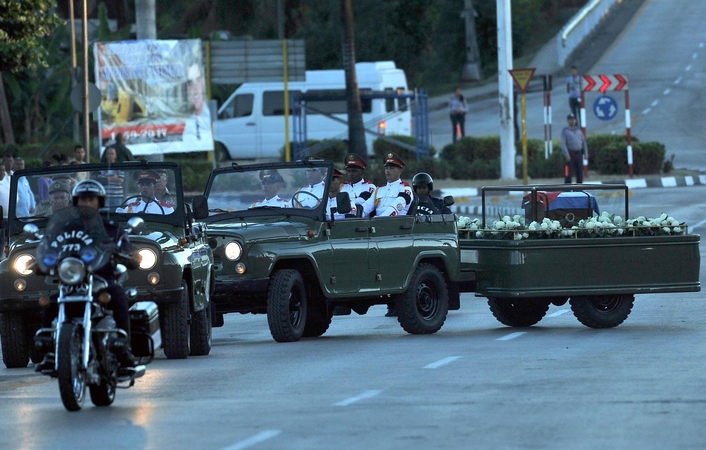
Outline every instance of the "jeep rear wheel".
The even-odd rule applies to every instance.
[[[569,301],[572,310],[576,318],[584,325],[593,328],[610,328],[618,326],[627,318],[630,313],[634,303],[634,295],[630,294],[615,294],[613,295],[586,296],[572,297]]]
[[[27,367],[30,355],[30,350],[29,346],[32,341],[26,338],[26,325],[23,317],[22,312],[5,312],[0,315],[0,337],[2,349],[3,360],[6,368],[22,368]]]
[[[181,297],[178,302],[163,303],[159,308],[160,315],[161,331],[164,354],[169,359],[182,359],[187,358],[190,352],[190,342],[189,309],[189,295],[187,283],[182,280],[182,290]]]
[[[448,310],[448,289],[443,276],[437,267],[430,264],[420,264],[415,271],[406,292],[396,296],[396,309],[398,321],[406,332],[413,334],[432,334],[439,330],[444,324]]]
[[[302,337],[305,327],[307,314],[307,297],[303,279],[298,271],[291,269],[283,269],[273,273],[267,295],[267,318],[272,337],[278,342],[296,342]]]
[[[528,327],[536,324],[543,318],[548,310],[551,300],[544,298],[502,298],[488,297],[488,304],[491,311],[498,321],[505,325],[515,327]]]

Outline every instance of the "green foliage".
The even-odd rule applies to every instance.
[[[374,158],[379,161],[384,159],[384,155],[390,152],[396,153],[405,163],[417,159],[416,151],[400,146],[392,142],[380,138],[373,140],[373,150]],[[409,136],[397,135],[393,134],[386,137],[402,142],[411,146],[416,146],[416,138]],[[436,153],[435,148],[431,145],[429,155],[433,157]]]
[[[64,23],[52,10],[56,5],[56,0],[0,0],[0,72],[16,72],[24,70],[34,70],[48,65],[49,50],[42,43],[43,38],[49,36],[56,27]]]
[[[118,30],[114,33],[109,29],[107,6],[103,3],[98,4],[98,11],[99,25],[97,33],[97,40],[101,42],[120,41],[128,39],[130,35],[130,31],[131,26],[124,26],[122,29]]]
[[[73,110],[69,98],[71,87],[71,59],[66,52],[70,38],[68,30],[62,27],[56,29],[51,36],[42,40],[41,44],[47,52],[47,62],[49,67],[37,66],[35,70],[3,74],[11,118],[18,141],[25,143],[47,143],[59,135],[68,136],[71,129],[70,124]]]
[[[194,192],[203,193],[213,168],[213,163],[202,157],[201,159],[187,158],[175,158],[169,158],[169,161],[176,162],[180,165],[182,172],[182,179],[185,192],[194,193]]]
[[[625,135],[609,134],[600,134],[596,135],[589,135],[586,139],[589,152],[589,166],[595,166],[595,156],[604,148],[614,144],[617,145],[621,145],[625,148],[627,145],[627,139]],[[630,139],[634,143],[639,141],[635,136]]]
[[[633,173],[642,175],[660,173],[663,166],[666,152],[664,144],[656,142],[633,142]],[[627,150],[626,143],[622,143],[618,141],[614,141],[598,151],[595,160],[595,168],[599,173],[606,174],[629,174],[629,169],[627,159]]]
[[[528,176],[531,178],[553,178],[563,176],[564,165],[565,161],[558,141],[553,141],[553,150],[548,159],[545,158],[544,141],[537,139],[527,139],[528,168]],[[523,164],[518,164],[516,173],[518,178],[523,178]],[[522,156],[522,142],[516,143],[517,154]]]

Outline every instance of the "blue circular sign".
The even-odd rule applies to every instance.
[[[595,115],[598,119],[606,121],[611,120],[615,117],[618,111],[618,107],[617,103],[615,99],[611,97],[606,95],[602,95],[596,99],[593,105],[593,110]]]

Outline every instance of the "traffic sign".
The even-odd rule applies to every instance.
[[[75,110],[79,112],[84,112],[84,100],[83,100],[85,84],[81,82],[73,86],[70,96],[70,100]],[[96,110],[100,106],[101,100],[101,92],[95,84],[89,82],[88,98],[89,96],[89,111],[92,112]]]
[[[616,75],[607,75],[601,74],[599,75],[584,75],[584,79],[587,83],[583,89],[586,92],[590,92],[594,90],[597,86],[599,91],[602,93],[609,91],[628,91],[628,80],[627,76],[618,74]]]
[[[595,100],[593,106],[593,110],[596,117],[601,120],[607,121],[613,119],[616,115],[618,111],[618,106],[616,100],[611,97],[606,95],[602,95]]]
[[[510,73],[521,92],[525,93],[528,85],[535,71],[535,68],[528,68],[526,69],[519,69],[509,70]]]

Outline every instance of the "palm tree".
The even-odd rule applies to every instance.
[[[365,131],[362,116],[362,106],[359,93],[355,65],[356,61],[355,56],[355,38],[352,7],[351,0],[341,0],[341,17],[343,26],[342,39],[342,44],[343,64],[345,73],[347,102],[347,107],[349,130],[349,151],[367,159],[367,153],[365,139]]]

